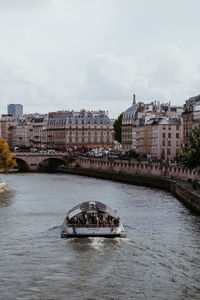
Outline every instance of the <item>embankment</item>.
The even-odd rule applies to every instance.
[[[2,180],[0,178],[0,193],[10,190],[9,186]]]
[[[156,176],[150,175],[146,175],[134,174],[112,171],[106,170],[90,169],[78,167],[73,168],[69,168],[66,172],[72,174],[81,175],[98,178],[110,180],[131,184],[144,186],[156,188],[165,190],[172,193],[178,198],[186,205],[192,209],[197,213],[200,214],[200,191],[193,191],[191,184],[183,181],[172,179],[168,179]]]

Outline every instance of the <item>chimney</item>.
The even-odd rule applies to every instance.
[[[132,105],[136,104],[136,96],[137,95],[133,94],[133,104]]]

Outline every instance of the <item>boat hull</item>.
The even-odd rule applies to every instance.
[[[98,234],[61,234],[61,238],[84,238],[95,237],[110,238],[123,237],[125,237],[120,234],[103,234],[105,235],[101,234],[102,235]]]
[[[98,237],[109,238],[122,237],[126,237],[126,233],[122,224],[120,226],[116,227],[93,227],[95,226],[89,227],[70,227],[65,224],[62,225],[61,234],[61,238],[79,238]]]

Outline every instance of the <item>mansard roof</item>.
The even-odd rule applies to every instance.
[[[169,125],[180,125],[181,123],[180,119],[172,118],[167,119],[167,118],[163,120],[159,123],[162,125],[166,125],[164,124]]]
[[[98,124],[96,125],[105,124],[111,125],[112,124],[111,120],[104,111],[87,111],[83,110],[78,112],[72,111],[63,111],[51,113],[49,115],[49,119],[48,123],[65,124]]]
[[[135,118],[136,113],[139,106],[139,104],[134,104],[126,110],[123,115],[123,119],[130,119]]]
[[[186,105],[191,105],[200,104],[200,95],[192,97],[191,97],[186,101]]]

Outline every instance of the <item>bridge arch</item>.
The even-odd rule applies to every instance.
[[[20,158],[15,158],[15,160],[17,164],[16,168],[20,171],[24,172],[29,171],[30,171],[30,167],[29,165],[24,159]]]
[[[46,158],[42,160],[39,164],[39,166],[38,166],[40,171],[47,171],[54,172],[58,170],[58,167],[62,165],[67,166],[67,161],[61,158],[53,157],[48,157],[50,158]]]
[[[20,153],[22,152],[15,154],[14,158],[18,164],[20,172],[21,170],[28,171],[41,171],[39,170],[46,171],[57,171],[57,169],[60,165],[71,166],[76,163],[76,157],[75,157],[60,153],[51,154],[27,153]]]

